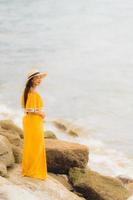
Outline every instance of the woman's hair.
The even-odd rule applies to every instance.
[[[30,89],[33,85],[33,82],[32,81],[34,77],[33,77],[30,79],[29,80],[26,84],[24,91],[24,107],[26,107],[26,105],[28,94]]]

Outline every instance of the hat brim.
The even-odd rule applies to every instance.
[[[35,75],[30,78],[26,80],[26,84],[31,78],[38,76],[41,76],[41,78],[45,78],[48,74],[47,72],[40,72],[39,74]]]
[[[43,72],[39,74],[41,77],[42,78],[46,77],[48,74],[47,72]]]

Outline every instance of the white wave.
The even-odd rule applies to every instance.
[[[17,125],[20,127],[22,127],[21,118],[22,114],[22,110],[16,110],[12,109],[7,106],[3,104],[0,104],[0,120],[6,119],[11,120],[13,120],[16,124]]]
[[[133,200],[133,195],[127,199],[128,200]]]
[[[123,175],[128,177],[133,178],[133,165],[132,167],[133,160],[130,158],[124,153],[111,148],[102,141],[97,139],[91,134],[90,135],[88,134],[84,137],[74,137],[68,134],[67,134],[53,126],[53,124],[49,122],[47,123],[46,124],[46,129],[51,130],[56,133],[57,138],[59,138],[67,141],[74,142],[87,145],[89,149],[89,159],[88,166],[97,171],[105,175],[116,176]]]

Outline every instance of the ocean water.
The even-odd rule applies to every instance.
[[[68,120],[87,129],[86,137],[77,138],[78,142],[86,144],[90,147],[90,166],[106,174],[133,176],[133,149],[132,145],[133,141],[133,122],[133,83],[132,79],[133,69],[133,30],[132,26],[133,22],[133,2],[130,0],[67,0],[52,0],[46,1],[40,0],[18,1],[0,0],[0,119],[12,118],[20,127],[21,125],[22,110],[20,103],[21,99],[21,95],[25,85],[27,71],[33,68],[37,68],[41,71],[47,71],[48,75],[37,89],[44,99],[46,116],[47,121],[59,118]],[[71,141],[76,139],[63,134],[58,137]],[[47,125],[47,128],[55,129],[54,127]]]

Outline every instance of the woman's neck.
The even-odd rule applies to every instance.
[[[32,92],[36,92],[36,87],[34,86],[30,88],[31,93]]]

